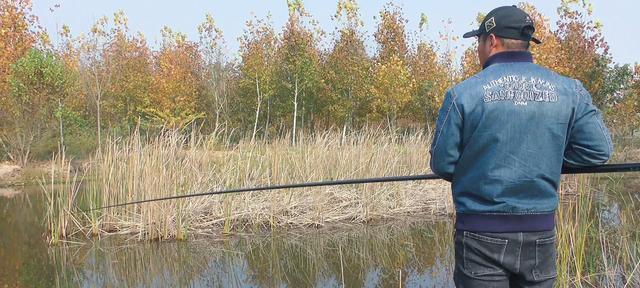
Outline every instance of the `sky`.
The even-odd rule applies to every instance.
[[[160,40],[160,31],[163,26],[169,26],[175,31],[186,33],[190,40],[198,40],[197,26],[204,21],[206,13],[210,13],[223,33],[226,43],[226,55],[236,58],[239,45],[238,38],[242,35],[246,21],[256,16],[262,19],[270,13],[276,31],[280,31],[287,19],[287,11],[286,0],[182,0],[178,1],[152,0],[33,0],[33,11],[39,18],[40,22],[56,42],[55,32],[65,24],[69,26],[73,35],[87,32],[96,20],[105,15],[110,17],[118,10],[123,10],[129,20],[130,31],[139,31],[143,33],[152,47],[157,47]],[[398,0],[393,2],[402,8],[407,21],[407,30],[411,33],[417,32],[421,13],[425,13],[429,20],[428,30],[418,37],[428,40],[439,41],[439,32],[459,36],[477,27],[475,20],[479,12],[485,13],[498,6],[517,4],[513,1],[485,0],[481,1],[463,0]],[[615,62],[623,64],[631,64],[640,62],[640,38],[636,36],[634,27],[640,27],[640,17],[636,14],[640,9],[640,0],[591,0],[594,9],[593,18],[603,23],[603,34],[610,47],[610,52]],[[304,4],[306,9],[327,33],[324,45],[328,45],[336,25],[330,18],[335,12],[337,0],[305,0]],[[367,38],[366,42],[371,53],[376,50],[372,34],[376,29],[377,22],[374,18],[388,1],[370,0],[360,0],[359,5]],[[530,0],[531,4],[548,17],[553,28],[557,19],[556,10],[561,0]],[[467,47],[473,44],[475,40],[461,38],[455,42],[441,43],[443,48],[448,45],[460,53]]]

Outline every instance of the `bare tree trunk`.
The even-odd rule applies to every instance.
[[[430,135],[431,130],[430,123],[430,114],[428,109],[425,109],[425,127],[427,135]]]
[[[257,102],[257,106],[256,110],[255,119],[251,141],[252,145],[254,143],[257,130],[258,121],[261,105],[261,96],[259,86],[259,80],[256,73],[256,82]]]
[[[218,100],[219,102],[218,92],[216,91],[215,90],[214,94],[216,105],[215,115],[215,119],[214,126],[217,127],[218,127],[219,123],[220,111],[219,104]]]
[[[220,117],[224,117],[222,114],[222,112],[228,111],[228,93],[225,73],[222,76],[222,98],[221,102],[219,106],[220,112]],[[223,121],[226,128],[228,125],[228,115],[227,118],[223,119]],[[224,73],[225,72],[221,69],[222,73]]]
[[[208,66],[210,74],[211,79],[209,80],[210,86],[211,91],[213,95],[213,101],[214,111],[213,111],[215,115],[214,124],[215,129],[218,129],[219,126],[220,108],[219,85],[219,78],[218,80],[219,75],[217,73],[220,71],[216,71],[216,67],[211,67],[216,65],[214,64]]]
[[[304,103],[305,102],[301,101],[301,122],[300,127],[302,127],[300,132],[297,138],[298,138],[299,143],[300,141],[304,142],[304,138],[305,120],[305,116],[306,112],[304,107]],[[303,100],[305,96],[303,92]]]
[[[350,129],[354,128],[353,127],[353,121],[355,105],[354,100],[353,102],[352,91],[350,87],[348,91],[349,107],[349,113],[347,121],[345,121],[345,129],[347,124],[348,124]]]
[[[222,92],[218,98],[219,103],[216,107],[216,122],[220,122],[220,117],[222,117],[222,112],[223,112],[227,97],[227,87],[225,84],[224,79],[224,75],[221,69],[220,71],[220,86],[222,86]],[[226,119],[224,122],[225,122],[226,125]]]
[[[295,78],[295,82],[294,101],[294,114],[293,121],[292,142],[295,146],[296,140],[296,133],[297,117],[298,101],[297,103],[298,97],[298,77],[296,74]]]
[[[265,125],[264,136],[264,137],[265,142],[268,138],[268,133],[270,118],[270,109],[271,99],[268,99],[267,104],[267,116]]]
[[[102,151],[101,150],[101,92],[98,93],[97,102],[97,130],[98,136],[97,134],[98,148],[98,152]]]
[[[64,137],[63,129],[62,110],[62,105],[61,100],[58,100],[59,107],[58,110],[59,108],[58,114],[59,112],[59,123],[60,141],[60,150],[63,154],[65,152]]]
[[[97,72],[93,66],[92,68],[95,80],[96,88],[96,96],[97,118],[97,133],[98,149],[98,153],[102,152],[101,151],[101,93],[101,87],[98,78]]]
[[[14,151],[12,156],[10,153],[10,158],[14,161],[20,165],[24,167],[28,163],[30,154],[31,147],[36,137],[34,136],[38,133],[39,127],[22,127],[25,129],[15,129],[16,133],[16,140],[14,146]]]
[[[219,125],[221,112],[221,108],[222,102],[221,104],[220,101],[219,97],[216,97],[216,102],[220,103],[218,104],[216,106],[216,110],[215,115],[216,113],[216,118],[215,120],[216,126]],[[215,94],[217,95],[218,93],[216,92]]]
[[[34,141],[35,137],[34,133],[28,136],[26,134],[24,139],[21,141],[23,146],[21,155],[22,159],[20,159],[20,165],[24,167],[28,162],[29,160],[31,147]],[[27,141],[26,137],[27,138],[29,139]]]

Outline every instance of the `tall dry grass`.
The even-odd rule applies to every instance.
[[[66,157],[64,153],[55,154],[52,160],[48,175],[43,177],[39,182],[45,197],[46,207],[45,215],[46,234],[49,244],[55,245],[63,241],[74,233],[78,231],[77,227],[81,226],[80,221],[77,217],[76,210],[76,202],[80,187],[81,180],[77,170],[73,169],[70,162]]]
[[[419,133],[398,135],[378,130],[370,130],[349,135],[328,132],[307,136],[294,145],[286,138],[266,143],[253,143],[243,142],[233,145],[218,138],[192,134],[188,136],[172,131],[167,131],[152,139],[145,140],[137,134],[125,139],[113,139],[89,163],[89,172],[95,181],[87,183],[79,203],[85,209],[140,200],[234,188],[324,180],[428,173],[428,149],[430,136]],[[363,222],[405,215],[428,215],[449,214],[453,212],[449,185],[443,181],[369,184],[332,187],[323,187],[188,198],[168,201],[154,202],[81,213],[83,221],[77,228],[88,235],[100,235],[113,233],[134,235],[137,239],[184,239],[191,234],[206,234],[288,226],[319,226],[342,222]]]
[[[560,206],[557,213],[557,245],[558,283],[560,287],[638,287],[640,283],[640,232],[637,228],[638,213],[640,206],[636,193],[630,191],[629,185],[634,182],[619,175],[610,175],[602,177],[587,176],[583,175],[566,179],[573,192]]]

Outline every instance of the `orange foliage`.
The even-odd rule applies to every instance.
[[[414,119],[422,119],[421,122],[428,123],[435,121],[439,107],[441,106],[446,90],[454,85],[456,71],[451,68],[447,60],[439,56],[433,45],[421,41],[418,45],[414,54],[411,58],[409,64],[412,76],[415,82],[414,89],[412,93],[414,98],[411,112]]]
[[[401,60],[405,60],[408,52],[405,28],[407,21],[404,17],[400,8],[392,3],[388,3],[382,11],[380,11],[380,18],[377,31],[374,33],[374,37],[379,46],[378,53],[378,58],[382,61],[388,61],[393,57],[399,58]]]
[[[26,55],[30,48],[36,44],[37,38],[37,18],[32,13],[31,1],[27,0],[4,0],[0,2],[0,107],[6,104],[6,96],[9,88],[8,79],[11,67],[17,60]],[[0,109],[1,112],[6,109]],[[0,111],[0,118],[2,116]]]
[[[400,7],[389,2],[376,17],[377,28],[373,35],[377,46],[374,58],[367,54],[367,43],[356,0],[339,0],[333,21],[338,22],[333,41],[326,52],[321,45],[324,33],[305,9],[302,0],[287,0],[288,20],[281,31],[275,31],[269,22],[249,21],[245,33],[241,38],[240,61],[228,61],[223,52],[224,39],[211,14],[198,27],[199,41],[190,41],[185,34],[175,32],[166,26],[162,31],[162,43],[159,49],[152,50],[142,34],[129,32],[127,19],[122,12],[116,12],[112,19],[101,17],[86,35],[72,37],[68,26],[62,26],[57,49],[51,49],[32,12],[30,0],[3,0],[0,4],[0,121],[8,115],[8,78],[11,67],[33,47],[51,50],[65,63],[69,73],[80,73],[81,85],[69,83],[69,96],[64,107],[85,118],[81,122],[94,125],[100,140],[100,129],[106,126],[134,126],[141,120],[164,125],[181,126],[198,119],[214,130],[227,124],[232,128],[254,129],[252,139],[257,133],[299,127],[306,129],[336,125],[344,129],[387,122],[388,126],[432,123],[447,89],[456,82],[480,71],[475,43],[464,52],[457,66],[451,47],[456,38],[449,28],[451,21],[443,22],[446,32],[433,42],[423,40],[409,41],[404,14]],[[557,29],[552,29],[548,19],[532,5],[524,3],[518,5],[530,14],[536,25],[536,35],[544,44],[530,46],[536,63],[583,82],[598,106],[614,111],[619,120],[638,118],[638,66],[632,86],[612,85],[608,82],[623,82],[631,76],[612,73],[612,60],[598,22],[593,21],[589,1],[561,0]],[[425,13],[420,16],[420,31],[428,25]]]
[[[203,61],[196,42],[187,41],[185,34],[175,33],[166,26],[163,30],[163,41],[162,48],[155,55],[153,86],[151,95],[152,106],[149,111],[159,120],[171,126],[179,126],[184,125],[202,116],[197,101],[199,93],[202,88],[202,73]]]
[[[350,127],[360,124],[358,119],[363,119],[369,109],[369,102],[368,95],[370,84],[369,76],[371,64],[365,48],[363,33],[359,30],[363,26],[359,16],[357,3],[353,0],[340,0],[338,4],[337,10],[333,18],[341,22],[342,27],[336,29],[335,34],[336,39],[325,63],[324,72],[324,78],[327,88],[323,97],[327,103],[325,113],[329,119],[328,122],[345,127],[345,125]]]
[[[108,62],[112,73],[109,88],[106,93],[105,102],[105,112],[107,119],[115,123],[123,120],[131,125],[135,124],[137,119],[150,104],[149,93],[152,83],[151,55],[144,38],[140,35],[131,37],[118,33],[115,38],[105,49],[105,57],[109,58]]]

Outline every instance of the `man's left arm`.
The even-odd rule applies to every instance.
[[[455,168],[461,154],[462,133],[463,121],[462,114],[456,102],[455,92],[451,89],[446,93],[444,101],[441,108],[440,108],[436,124],[436,128],[430,151],[431,156],[430,165],[432,171],[447,181],[451,182],[454,174]]]

